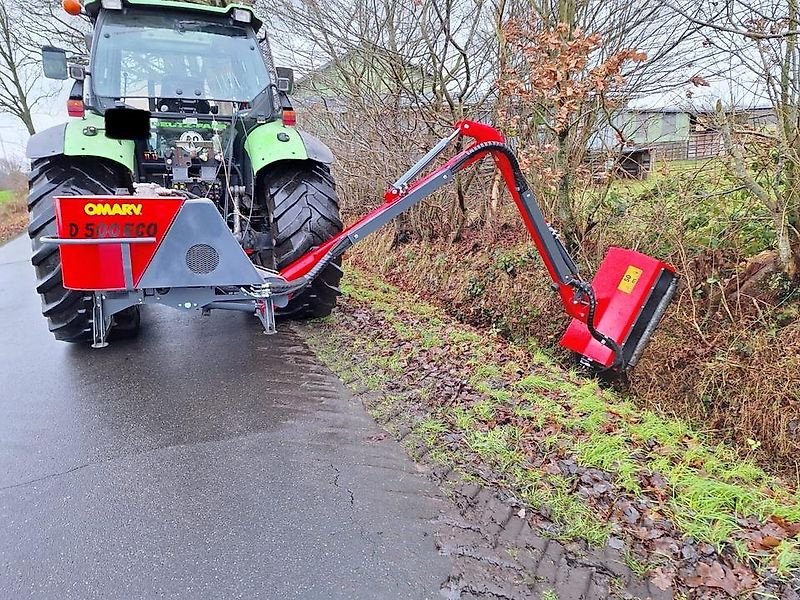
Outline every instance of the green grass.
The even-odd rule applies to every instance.
[[[15,194],[10,190],[0,190],[0,204],[7,202],[10,202],[13,198],[14,200]]]
[[[711,159],[707,160],[684,160],[653,163],[646,179],[639,180],[625,179],[617,179],[612,182],[611,187],[612,191],[632,196],[640,195],[655,185],[660,184],[671,176],[686,176],[690,177],[699,174],[719,177],[724,174],[724,167],[720,161]]]
[[[446,432],[448,428],[447,424],[443,421],[432,417],[427,417],[420,421],[415,425],[414,430],[421,437],[430,445],[434,443],[439,435]]]
[[[623,558],[629,569],[639,577],[644,577],[650,570],[650,566],[645,562],[644,562],[637,557],[629,550],[625,549],[623,552]]]
[[[452,322],[444,322],[430,306],[378,281],[368,279],[350,270],[345,287],[351,301],[367,305],[385,318],[388,325],[360,332],[330,322],[310,333],[324,359],[332,362],[332,369],[359,375],[363,383],[387,397],[368,406],[373,414],[397,413],[398,397],[384,389],[388,383],[411,390],[413,397],[402,400],[401,412],[413,413],[413,430],[430,449],[435,461],[454,465],[475,479],[491,474],[492,482],[509,489],[530,506],[544,513],[555,528],[548,533],[560,539],[583,539],[593,545],[604,545],[611,528],[608,518],[577,493],[575,477],[548,469],[554,459],[572,459],[582,466],[607,471],[618,495],[633,497],[644,493],[642,482],[656,472],[667,485],[662,494],[647,497],[654,510],[671,518],[682,534],[722,549],[727,546],[744,561],[774,570],[782,577],[800,567],[800,542],[786,541],[771,551],[752,552],[744,542],[734,540],[740,520],[754,517],[765,523],[773,515],[800,523],[800,498],[750,460],[744,460],[726,445],[715,445],[684,421],[644,410],[589,381],[558,369],[542,349],[534,348],[525,355],[516,347],[499,347],[500,339]],[[414,371],[405,371],[406,359],[397,353],[398,344],[405,342],[402,353],[411,352],[422,361],[428,351],[440,362],[443,352],[449,352],[448,365],[469,388],[465,400],[441,402],[429,381]],[[631,569],[646,572],[649,566],[640,561]]]
[[[640,493],[641,489],[637,479],[638,467],[630,455],[630,450],[627,446],[626,439],[620,434],[607,434],[600,432],[593,432],[587,439],[579,440],[575,445],[575,453],[579,463],[586,466],[595,467],[616,474],[619,485],[624,489],[633,493]]]
[[[790,575],[792,571],[800,567],[800,552],[798,549],[798,542],[783,540],[776,549],[775,561],[777,574],[782,577],[786,577]]]

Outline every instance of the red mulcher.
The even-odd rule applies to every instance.
[[[230,309],[252,312],[260,319],[267,333],[275,332],[274,308],[284,306],[290,298],[308,286],[325,267],[358,242],[454,179],[455,174],[489,155],[495,160],[568,314],[573,318],[560,343],[580,356],[582,364],[594,371],[622,373],[634,366],[674,294],[678,280],[673,266],[631,250],[611,247],[591,283],[584,281],[555,231],[545,219],[526,182],[515,157],[499,131],[487,125],[470,121],[459,122],[451,135],[441,141],[387,190],[384,203],[337,235],[277,272],[254,266],[214,206],[208,199],[173,196],[102,196],[60,197],[56,199],[58,237],[44,237],[42,242],[60,245],[64,288],[92,292],[94,299],[94,347],[104,347],[114,314],[138,304],[160,303],[186,310]],[[148,116],[130,109],[114,109],[107,112],[107,136],[137,140],[147,135]],[[475,142],[429,173],[421,176],[457,137],[471,138]]]

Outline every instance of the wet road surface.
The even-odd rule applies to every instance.
[[[285,323],[277,336],[263,336],[254,317],[221,311],[207,318],[159,307],[147,308],[140,337],[98,351],[54,341],[47,330],[34,289],[28,239],[19,238],[0,248],[0,598],[387,598],[437,598],[451,567],[434,549],[434,521],[445,503],[396,442],[383,438],[369,416]]]

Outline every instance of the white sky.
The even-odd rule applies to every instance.
[[[19,119],[3,111],[0,115],[0,157],[24,157],[28,135],[27,131]],[[68,80],[63,85],[59,94],[37,107],[34,113],[34,124],[38,132],[51,126],[65,122],[67,118],[66,105],[72,80]]]

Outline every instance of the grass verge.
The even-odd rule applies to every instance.
[[[28,220],[23,194],[21,193],[9,190],[0,190],[0,245],[22,232],[27,224]]]
[[[593,546],[623,545],[632,565],[686,589],[708,586],[738,593],[783,585],[800,562],[800,497],[781,480],[769,475],[753,461],[743,459],[726,445],[711,443],[708,437],[682,421],[639,408],[593,383],[561,369],[540,349],[515,346],[493,333],[479,330],[440,315],[441,311],[413,296],[350,269],[344,289],[346,296],[335,316],[309,327],[308,337],[319,354],[342,378],[375,391],[367,407],[379,422],[392,415],[403,415],[430,459],[459,469],[466,478],[476,478],[501,488],[528,506],[538,529],[561,540],[582,540]]]

